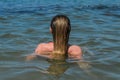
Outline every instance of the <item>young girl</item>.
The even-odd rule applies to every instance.
[[[44,43],[40,43],[35,50],[35,54],[41,56],[42,56],[53,59],[66,59],[67,57],[70,58],[77,59],[81,59],[82,57],[82,51],[80,47],[76,45],[71,45],[68,43],[69,39],[69,36],[71,29],[70,21],[68,17],[64,15],[57,15],[52,19],[50,27],[50,31],[53,37],[53,42]],[[28,59],[30,58],[29,56]]]

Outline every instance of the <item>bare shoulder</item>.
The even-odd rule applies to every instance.
[[[45,46],[47,44],[45,43],[42,43],[38,44],[38,45],[35,50],[36,55],[37,54],[40,54]]]
[[[82,56],[82,51],[81,47],[76,45],[73,45],[69,47],[68,52],[69,57],[77,58],[81,58]]]
[[[38,44],[38,45],[36,49],[42,49],[46,47],[47,45],[47,43],[42,43]]]
[[[40,43],[35,50],[35,53],[38,54],[45,54],[52,51],[52,44],[48,43]]]

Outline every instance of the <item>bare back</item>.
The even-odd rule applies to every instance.
[[[53,42],[48,42],[50,43],[43,43],[39,44],[35,51],[36,54],[39,55],[50,55],[51,51],[52,53],[54,48],[53,46]],[[68,57],[70,58],[81,59],[82,57],[82,51],[80,47],[76,45],[71,45],[73,46],[69,46],[68,51]]]

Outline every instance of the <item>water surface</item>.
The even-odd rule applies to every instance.
[[[119,80],[120,76],[120,54],[119,56],[120,48],[120,1],[118,0],[59,0],[22,0],[0,0],[0,79],[3,80],[59,80],[113,80]],[[53,16],[57,15],[55,14],[63,14],[67,15],[70,19],[71,21],[72,29],[69,43],[74,44],[81,46],[83,50],[83,56],[84,60],[82,61],[68,60],[66,62],[58,61],[51,61],[46,59],[40,58],[36,58],[35,60],[29,61],[25,61],[25,57],[30,54],[34,52],[34,50],[39,43],[51,41],[52,40],[52,36],[49,31],[50,22]]]

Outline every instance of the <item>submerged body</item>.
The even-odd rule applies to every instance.
[[[47,57],[52,59],[53,57],[54,59],[54,55],[52,55],[52,53],[54,50],[54,43],[52,42],[48,42],[50,43],[43,43],[39,44],[35,50],[35,54],[38,55],[42,55],[47,56]],[[81,59],[82,59],[82,50],[79,46],[75,45],[69,45],[67,55],[68,58]],[[60,54],[57,55],[60,56]]]

